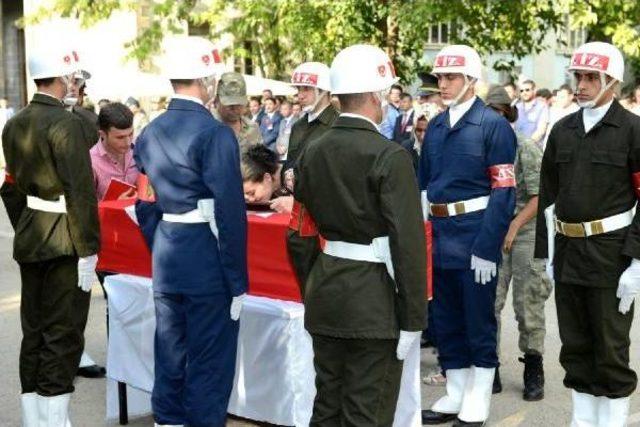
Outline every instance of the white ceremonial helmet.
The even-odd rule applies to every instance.
[[[176,36],[166,39],[163,45],[164,52],[160,60],[160,66],[163,76],[171,80],[191,80],[205,78],[221,74],[225,70],[218,50],[212,42],[201,37],[189,36]]]
[[[601,90],[593,100],[585,102],[577,101],[581,107],[588,108],[593,108],[608,89],[617,82],[623,82],[624,70],[624,60],[622,55],[618,48],[608,43],[602,42],[590,42],[582,45],[575,50],[572,56],[570,65],[567,70],[569,72],[579,71],[596,72],[600,74]],[[613,79],[607,84],[605,76],[609,76]]]
[[[433,68],[431,74],[435,75],[442,74],[450,74],[457,73],[462,74],[474,79],[482,79],[482,63],[479,55],[475,49],[465,45],[451,45],[445,47],[436,55]]]
[[[47,45],[46,48],[36,49],[31,52],[28,59],[28,68],[30,76],[33,80],[40,79],[70,76],[79,70],[80,66],[80,58],[78,52],[71,47],[60,45],[54,43],[51,45]]]
[[[483,66],[479,55],[476,50],[466,45],[451,45],[445,47],[436,55],[431,73],[437,77],[439,74],[463,74],[466,83],[453,100],[443,100],[444,105],[453,106],[457,105],[468,89],[473,84],[482,77]]]
[[[400,79],[396,77],[394,67],[388,55],[381,49],[371,45],[358,44],[347,47],[338,53],[331,64],[330,71],[331,90],[332,94],[376,93],[386,90]]]
[[[305,62],[296,67],[292,74],[291,81],[291,85],[296,86],[301,86],[312,87],[326,91],[331,91],[329,72],[330,74],[329,66],[319,62]]]

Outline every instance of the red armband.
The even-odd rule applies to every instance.
[[[4,181],[9,184],[15,184],[15,180],[13,178],[9,173],[5,173],[5,177]]]
[[[640,199],[640,172],[636,172],[632,174],[632,184],[635,192],[638,199]]]
[[[488,174],[491,180],[491,189],[502,188],[515,187],[516,185],[514,166],[513,164],[501,164],[499,165],[495,165],[488,168]]]
[[[295,200],[293,206],[290,219],[289,228],[297,232],[302,237],[313,237],[318,235],[318,229],[313,219],[307,209],[302,204]]]

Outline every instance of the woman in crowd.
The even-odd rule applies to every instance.
[[[290,191],[285,187],[281,177],[282,173],[282,165],[278,160],[278,154],[272,151],[262,144],[258,144],[249,148],[243,153],[242,158],[241,170],[243,181],[243,188],[246,202],[250,204],[269,204],[271,199],[282,196],[289,195]]]

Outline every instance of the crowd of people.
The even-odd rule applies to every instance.
[[[105,371],[83,352],[83,336],[100,245],[97,202],[107,198],[115,182],[125,186],[113,197],[138,199],[132,216],[152,249],[156,315],[155,382],[151,401],[157,426],[223,425],[234,376],[238,323],[248,286],[246,259],[246,209],[267,209],[290,214],[287,246],[305,306],[305,326],[313,341],[317,393],[310,425],[392,426],[404,360],[415,345],[435,347],[440,366],[423,379],[428,384],[445,386],[445,395],[421,413],[423,425],[484,426],[489,416],[492,393],[500,393],[500,317],[511,287],[524,366],[522,399],[529,402],[544,399],[545,303],[555,287],[565,385],[572,390],[572,426],[624,427],[637,378],[629,366],[629,333],[633,316],[632,304],[640,288],[640,220],[633,209],[640,194],[640,87],[619,102],[617,92],[623,81],[624,60],[614,45],[597,42],[584,44],[573,54],[569,70],[573,81],[554,90],[538,89],[532,80],[480,87],[484,67],[476,50],[465,45],[446,46],[435,58],[432,74],[413,95],[402,89],[387,53],[371,45],[353,45],[340,52],[329,66],[316,62],[303,62],[292,72],[291,83],[298,93],[290,98],[275,96],[267,88],[260,97],[248,97],[245,79],[238,72],[217,72],[209,40],[183,36],[167,46],[162,68],[175,93],[169,103],[157,97],[148,115],[134,97],[123,103],[99,100],[97,115],[84,100],[90,69],[70,47],[33,52],[28,66],[38,90],[26,108],[7,118],[2,137],[7,174],[0,193],[16,233],[14,257],[20,266],[22,286],[20,375],[24,426],[66,426],[74,375],[103,376]],[[428,218],[433,228],[433,300],[426,309],[426,239],[423,222]],[[150,182],[155,198],[139,197],[141,177]]]

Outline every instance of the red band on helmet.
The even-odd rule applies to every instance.
[[[571,66],[574,66],[592,69],[598,71],[607,71],[609,63],[610,58],[608,56],[592,53],[575,53],[572,58]]]
[[[460,67],[465,66],[466,60],[464,56],[456,55],[440,55],[435,58],[434,67]]]
[[[516,185],[514,166],[513,164],[501,164],[499,165],[495,165],[488,168],[488,173],[491,179],[491,189],[502,188],[515,187]]]
[[[297,232],[302,237],[314,237],[318,235],[318,229],[312,217],[303,205],[297,201],[294,201],[290,219],[289,228]]]
[[[632,174],[632,182],[636,195],[640,200],[640,172],[637,172]]]
[[[292,83],[295,84],[300,84],[317,85],[318,80],[318,76],[317,74],[301,72],[295,72],[292,79]]]
[[[216,49],[215,48],[212,52],[212,56],[215,64],[220,63],[222,62],[221,56],[218,50]]]
[[[4,181],[9,184],[15,184],[15,180],[13,178],[9,173],[5,173],[5,179]]]

